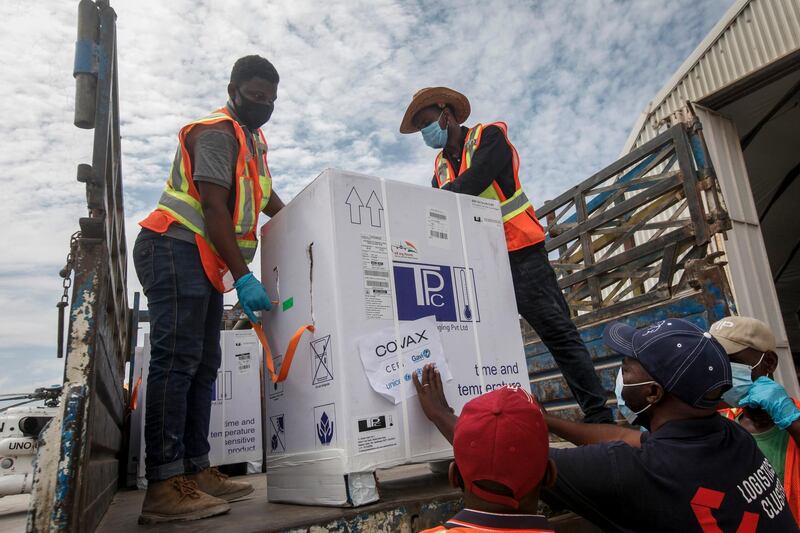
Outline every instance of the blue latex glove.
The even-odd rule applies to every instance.
[[[792,423],[800,418],[800,410],[796,406],[794,402],[788,395],[784,387],[767,377],[761,375],[752,385],[745,396],[739,402],[739,406],[761,408],[770,416],[775,424],[782,430],[788,428]]]
[[[273,307],[270,298],[266,290],[256,277],[252,273],[248,273],[240,278],[234,283],[238,298],[243,310],[251,322],[255,323],[259,322],[255,313],[256,311],[263,310],[269,311]]]

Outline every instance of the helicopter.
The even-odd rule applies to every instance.
[[[39,437],[51,420],[57,414],[62,385],[38,388],[33,393],[22,393],[0,394],[0,402],[17,402],[0,408],[0,497],[19,494],[30,493],[33,482],[34,463],[39,443]],[[35,402],[43,402],[43,405],[29,405]]]

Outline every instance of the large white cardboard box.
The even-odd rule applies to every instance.
[[[209,457],[212,466],[241,463],[259,463],[263,460],[261,393],[262,387],[261,366],[263,357],[258,339],[252,330],[221,331],[222,361],[212,393],[212,400],[209,435],[210,452]],[[145,454],[144,423],[146,414],[147,381],[150,358],[149,335],[145,335],[143,348],[137,354],[133,376],[134,386],[140,376],[142,380],[139,388],[137,409],[132,413],[131,454],[136,456],[130,461],[137,465],[137,485],[145,487]]]
[[[262,316],[277,368],[281,366],[287,344],[299,326],[310,323],[317,328],[301,340],[286,381],[275,385],[268,382],[266,433],[268,500],[337,506],[366,504],[378,498],[373,471],[378,468],[450,458],[453,450],[423,414],[416,399],[410,372],[443,352],[442,372],[453,375],[445,384],[447,398],[458,413],[467,401],[497,386],[514,383],[528,388],[528,378],[500,211],[496,201],[336,170],[326,170],[262,228],[262,280],[271,296],[280,303]],[[364,368],[374,369],[371,383]]]

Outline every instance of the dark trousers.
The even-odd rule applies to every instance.
[[[518,310],[521,315],[533,328],[550,351],[585,416],[586,422],[613,422],[611,411],[605,406],[607,395],[595,371],[589,354],[570,316],[568,305],[557,283],[557,279],[548,259],[543,242],[509,254]]]
[[[221,362],[220,329],[224,299],[205,276],[197,245],[142,229],[133,249],[134,265],[148,303],[150,322],[150,362],[146,393],[145,433],[146,477],[153,482],[177,475],[198,471],[209,466],[208,453],[210,448],[208,440],[212,391]]]

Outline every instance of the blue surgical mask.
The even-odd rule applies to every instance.
[[[620,368],[616,379],[615,392],[617,400],[617,406],[620,413],[627,421],[630,425],[636,425],[635,422],[639,415],[651,407],[653,404],[649,404],[639,411],[632,411],[625,403],[622,392],[624,387],[637,386],[655,383],[654,380],[644,382],[629,384],[624,383],[622,375],[622,369]]]
[[[420,130],[422,134],[425,144],[432,148],[441,149],[446,145],[448,136],[448,129],[439,127],[439,120],[441,117],[441,113],[438,119]]]
[[[762,363],[765,354],[762,355],[758,362],[752,366],[740,363],[731,362],[732,378],[732,387],[722,395],[722,399],[731,407],[739,407],[739,403],[748,392],[752,384],[752,370]]]

